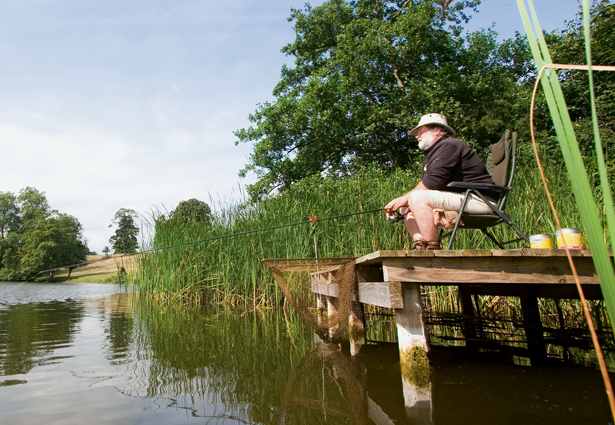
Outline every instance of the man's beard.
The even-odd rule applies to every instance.
[[[418,145],[419,149],[424,150],[426,150],[430,148],[435,143],[436,139],[434,139],[430,142],[424,141],[425,140],[420,140]]]

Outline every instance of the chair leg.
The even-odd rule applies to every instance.
[[[485,227],[484,229],[480,229],[482,232],[484,234],[495,244],[501,249],[504,249],[504,246],[499,242],[497,240],[492,234],[493,233],[489,232]]]
[[[470,191],[471,190],[467,190],[460,209],[458,215],[458,217],[456,221],[447,246],[447,250],[450,250],[460,222],[461,222],[462,216],[469,197]]]
[[[472,191],[478,196],[485,202],[489,205],[495,214],[497,215],[507,224],[520,236],[528,243],[530,243],[529,238],[514,225],[509,215],[505,212],[499,210],[489,203],[485,197],[481,193],[477,191]],[[501,245],[496,242],[499,246]]]

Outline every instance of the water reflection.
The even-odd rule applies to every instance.
[[[27,374],[35,365],[40,365],[59,360],[51,355],[58,349],[71,343],[73,335],[83,316],[83,305],[77,301],[53,301],[49,302],[12,305],[0,310],[0,375],[8,375]]]
[[[599,373],[591,368],[567,365],[530,367],[517,365],[509,354],[480,353],[463,347],[433,347],[430,387],[418,395],[402,381],[396,344],[372,344],[364,346],[358,356],[349,356],[350,347],[315,342],[312,332],[293,314],[161,305],[107,288],[104,296],[88,297],[80,293],[66,294],[54,301],[29,294],[25,303],[3,298],[0,314],[0,422],[36,424],[42,421],[73,423],[184,423],[199,417],[209,423],[312,424],[463,424],[522,423],[536,420],[557,425],[577,422],[608,423],[610,416]],[[423,401],[413,404],[408,401],[421,396]]]
[[[312,335],[299,319],[276,315],[244,312],[225,309],[214,310],[185,308],[180,306],[157,305],[142,299],[132,299],[129,306],[124,306],[122,315],[118,312],[109,318],[108,337],[109,350],[115,355],[120,351],[122,339],[130,334],[131,346],[126,362],[127,368],[123,381],[116,386],[126,395],[142,397],[167,399],[168,403],[179,406],[191,406],[191,416],[223,417],[268,423],[279,402],[280,389],[295,364],[299,362],[303,353],[310,349]],[[133,319],[132,326],[123,323],[128,311]]]

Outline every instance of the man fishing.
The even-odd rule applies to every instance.
[[[494,184],[484,164],[479,157],[466,143],[454,138],[456,134],[455,130],[449,126],[444,115],[432,113],[422,116],[417,126],[409,132],[417,138],[419,148],[425,151],[421,181],[408,193],[392,200],[384,208],[388,219],[398,210],[404,217],[405,226],[412,237],[414,250],[440,250],[437,221],[434,217],[434,209],[441,209],[445,211],[459,211],[465,194],[464,189],[446,188],[451,181]],[[492,209],[482,200],[472,194],[472,198],[468,201],[464,211],[475,213],[488,213]],[[485,192],[487,198],[495,202],[495,197]]]

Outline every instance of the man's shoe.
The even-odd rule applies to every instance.
[[[439,241],[426,241],[422,239],[416,241],[414,241],[412,250],[439,250],[441,249]]]

